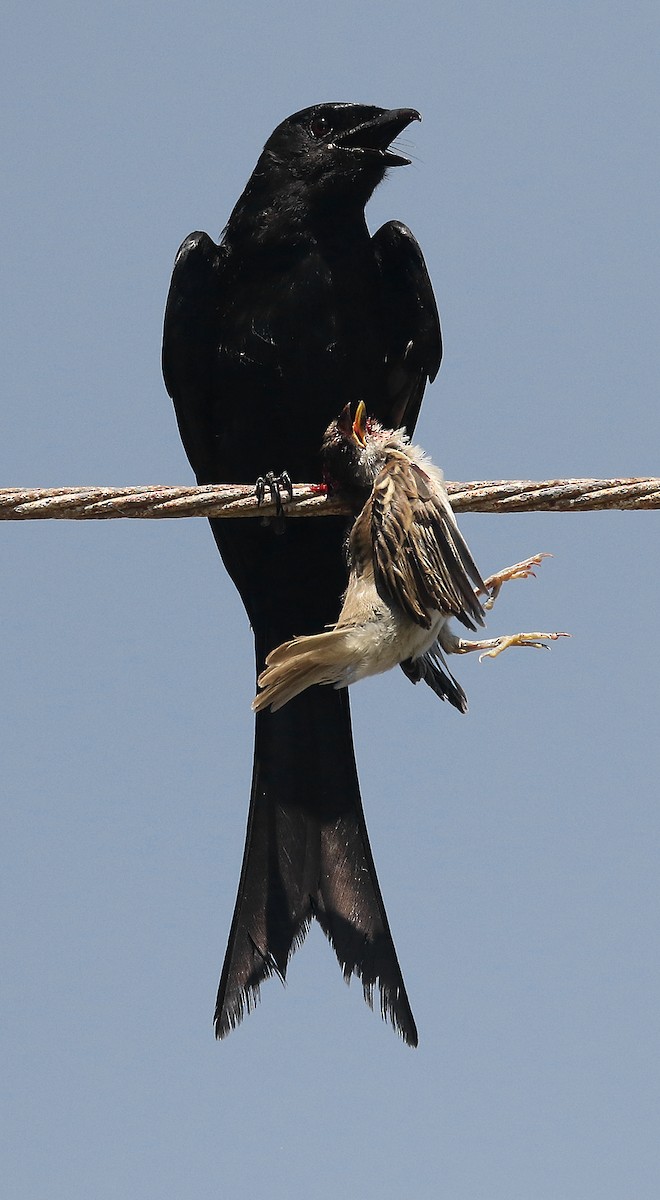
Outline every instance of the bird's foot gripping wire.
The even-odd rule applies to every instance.
[[[485,580],[484,593],[488,593],[488,598],[484,604],[486,610],[491,610],[504,583],[513,580],[535,577],[534,567],[540,565],[545,558],[553,557],[549,553],[541,552],[490,576]]]
[[[442,632],[439,640],[446,653],[453,654],[464,654],[474,652],[480,652],[479,659],[480,663],[485,657],[495,658],[510,647],[527,647],[548,649],[546,642],[555,641],[563,637],[571,637],[570,633],[556,632],[546,633],[542,632],[522,633],[474,641],[464,639],[455,635],[445,628]]]
[[[274,524],[275,532],[282,533],[285,527],[285,513],[283,495],[287,496],[289,500],[293,500],[293,485],[288,472],[284,471],[277,475],[270,470],[265,476],[261,476],[256,480],[255,491],[258,506],[263,505],[268,490],[271,502],[275,505],[276,513],[274,523],[270,517],[262,518],[262,525]]]

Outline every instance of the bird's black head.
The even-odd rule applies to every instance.
[[[336,167],[357,163],[364,167],[377,164],[383,171],[387,166],[407,165],[410,160],[391,151],[390,144],[410,123],[422,118],[417,111],[410,109],[384,109],[379,107],[349,103],[323,103],[309,107],[289,117],[274,130],[264,147],[265,151],[281,162],[293,165],[300,156],[333,162]]]
[[[264,147],[264,154],[295,177],[299,176],[319,191],[342,191],[346,187],[364,193],[364,203],[390,166],[407,165],[409,160],[390,149],[391,142],[413,121],[421,119],[420,114],[412,109],[384,109],[380,107],[347,103],[325,103],[312,106],[289,117],[276,128]]]
[[[266,214],[268,208],[289,220],[296,213],[334,210],[338,212],[343,208],[362,209],[389,167],[408,164],[410,160],[392,150],[391,143],[411,122],[422,119],[414,109],[391,109],[348,103],[321,103],[294,114],[278,125],[267,141],[250,181],[230,220],[229,228],[249,210]]]

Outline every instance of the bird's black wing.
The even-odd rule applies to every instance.
[[[436,641],[431,648],[422,655],[414,659],[409,659],[400,663],[401,669],[408,679],[415,684],[421,681],[426,682],[440,699],[447,700],[462,713],[467,712],[468,706],[466,694],[461,686],[450,672],[438,641]]]
[[[162,360],[163,375],[168,392],[173,399],[180,433],[188,458],[199,481],[211,482],[214,474],[211,456],[214,447],[213,428],[214,383],[218,354],[218,335],[225,291],[224,251],[205,232],[193,232],[185,239],[176,256],[165,313]]]
[[[410,230],[401,222],[391,221],[382,226],[373,237],[372,242],[381,277],[381,291],[388,346],[388,395],[389,413],[386,423],[393,428],[405,427],[410,435],[414,430],[427,381],[433,381],[439,369],[442,357],[441,327],[433,290],[421,249]]]
[[[417,1045],[417,1033],[392,939],[368,841],[354,759],[347,693],[316,687],[306,697],[291,702],[281,712],[257,714],[252,791],[243,864],[215,1013],[216,1034],[223,1038],[257,1002],[261,983],[275,972],[284,978],[289,958],[315,916],[332,945],[346,977],[359,976],[369,1004],[378,989],[382,1011],[410,1045]],[[309,461],[318,458],[322,432],[346,389],[328,394],[311,450],[296,444],[296,407],[305,412],[319,382],[309,364],[323,359],[313,339],[325,337],[325,327],[313,314],[305,325],[305,287],[294,288],[275,262],[273,273],[246,280],[245,260],[234,269],[224,245],[218,248],[204,232],[188,236],[177,254],[166,308],[163,343],[163,371],[187,454],[199,482],[249,481],[268,466],[291,466],[298,478],[309,478]],[[223,561],[239,590],[254,630],[259,673],[270,649],[297,633],[315,633],[336,620],[346,580],[343,552],[344,522],[341,518],[290,522],[280,537],[255,518],[210,520]],[[304,283],[314,272],[314,262],[306,255],[293,282]],[[294,313],[291,338],[283,337],[294,300],[303,314]],[[280,461],[274,454],[285,438],[291,458]]]

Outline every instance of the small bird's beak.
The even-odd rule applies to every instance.
[[[358,405],[352,427],[354,437],[363,448],[366,444],[365,440],[367,412],[364,402],[360,401]]]
[[[349,401],[344,408],[337,419],[337,428],[345,437],[350,438],[353,431],[353,424],[351,412],[351,405]]]

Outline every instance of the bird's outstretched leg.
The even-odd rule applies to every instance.
[[[540,565],[545,558],[553,556],[546,552],[541,552],[490,576],[486,579],[483,591],[477,588],[477,594],[488,594],[488,598],[484,604],[486,610],[491,610],[504,583],[511,580],[524,579],[535,576],[534,567]]]
[[[285,522],[285,514],[283,498],[283,494],[287,495],[289,500],[293,500],[293,485],[288,472],[284,471],[277,475],[270,470],[265,476],[259,476],[255,484],[255,493],[258,507],[264,503],[267,489],[269,491],[271,503],[275,504],[276,513],[274,521],[275,532],[283,533]],[[271,524],[271,518],[266,517],[262,519],[262,524],[266,525]]]
[[[561,632],[543,633],[544,632],[522,633],[474,641],[461,638],[454,634],[445,626],[441,631],[438,639],[444,651],[448,654],[464,654],[481,651],[479,661],[486,657],[494,658],[510,647],[550,648],[544,643],[548,641],[554,641],[561,637],[570,637],[570,634]]]

